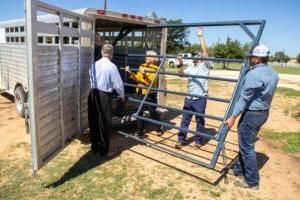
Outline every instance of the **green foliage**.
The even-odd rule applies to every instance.
[[[295,153],[300,152],[300,132],[268,132],[263,135],[263,136],[267,138],[286,143],[282,146],[282,150],[288,152]]]
[[[167,49],[167,53],[178,53],[179,51],[183,51],[186,46],[190,46],[188,45],[190,44],[187,39],[189,33],[188,29],[183,27],[184,28],[169,28],[168,31]],[[174,20],[167,20],[167,23],[170,24],[181,24],[183,23],[182,19],[176,19]]]
[[[225,43],[223,43],[219,42],[213,45],[211,49],[212,56],[218,58],[223,58],[240,59],[244,58],[244,57],[249,50],[251,45],[252,44],[247,43],[244,45],[241,44],[238,40],[234,40],[229,37],[228,37]],[[229,63],[223,63],[223,68],[227,68]]]
[[[297,57],[297,61],[300,65],[300,52]]]
[[[274,56],[270,59],[273,59],[269,61],[273,62],[283,62],[285,63],[289,61],[291,59],[282,51],[278,51],[280,52],[275,52]]]

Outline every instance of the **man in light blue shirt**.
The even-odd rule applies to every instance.
[[[188,77],[188,93],[204,97],[196,97],[186,96],[184,103],[183,110],[196,112],[204,114],[205,112],[207,100],[205,97],[208,95],[208,79]],[[189,63],[185,71],[183,68],[183,62],[182,57],[178,57],[179,64],[179,68],[178,73],[183,75],[184,74],[196,75],[205,76],[209,76],[209,72],[211,67],[210,62],[198,60],[192,61],[192,63]],[[201,51],[199,51],[197,57],[201,58],[202,57],[208,57],[208,50],[205,42],[203,36],[203,31],[200,26],[197,31],[198,36],[201,44]],[[193,115],[185,112],[182,115],[182,119],[180,127],[186,129],[188,129],[190,123]],[[178,142],[175,146],[175,148],[180,149],[186,142],[186,138],[187,132],[180,130],[178,134]],[[203,132],[205,123],[204,117],[200,116],[195,116],[196,120],[196,132]],[[202,137],[198,135],[194,135],[195,144],[196,149],[201,147]]]
[[[269,49],[263,45],[259,45],[253,49],[250,59],[251,65],[252,67],[245,77],[240,96],[234,108],[232,115],[226,122],[230,129],[234,124],[236,119],[241,113],[241,116],[238,125],[239,157],[232,170],[234,175],[243,177],[243,179],[236,181],[235,185],[246,188],[258,189],[259,183],[259,176],[255,148],[256,136],[262,126],[268,119],[271,102],[278,83],[279,77],[277,73],[268,64]]]
[[[104,44],[101,51],[103,57],[94,64],[96,65],[92,65],[90,69],[90,75],[91,91],[88,98],[88,113],[89,123],[91,138],[91,150],[95,153],[100,153],[100,155],[105,155],[109,152],[110,140],[110,135],[112,112],[112,93],[114,89],[119,95],[123,102],[124,100],[124,85],[120,75],[117,68],[115,64],[111,62],[113,55],[113,46],[109,44]]]

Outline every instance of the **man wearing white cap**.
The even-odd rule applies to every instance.
[[[252,51],[250,58],[251,70],[246,74],[239,98],[235,106],[231,118],[230,116],[226,122],[230,129],[235,123],[236,118],[241,114],[238,124],[238,134],[239,152],[238,159],[232,170],[235,176],[244,177],[235,182],[235,185],[245,188],[259,189],[259,176],[256,155],[255,148],[256,136],[262,126],[267,121],[269,114],[270,106],[279,78],[278,74],[268,65],[269,49],[263,45],[257,45]]]

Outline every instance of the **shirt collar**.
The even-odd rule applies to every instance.
[[[254,69],[259,67],[263,67],[267,65],[263,63],[260,63],[255,65],[251,68]]]

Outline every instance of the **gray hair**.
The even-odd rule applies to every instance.
[[[152,50],[148,50],[147,52],[146,50],[146,56],[150,56],[150,57],[159,55],[154,51]],[[153,61],[156,62],[160,61],[159,60],[159,58],[157,57],[153,57]]]
[[[102,47],[101,52],[103,57],[104,56],[112,56],[113,54],[114,49],[112,45],[110,44],[104,44]]]

